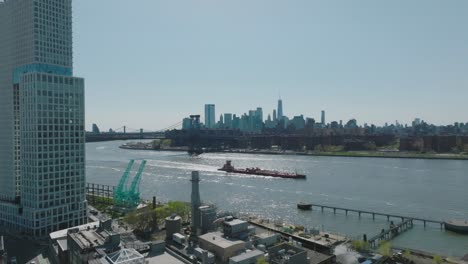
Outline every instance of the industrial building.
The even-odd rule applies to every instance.
[[[271,247],[268,251],[269,263],[274,264],[309,264],[309,261],[307,257],[307,252],[305,249],[285,243],[284,243]]]
[[[106,230],[90,229],[85,230],[73,229],[69,229],[67,235],[68,253],[69,259],[68,263],[73,264],[80,264],[84,262],[82,261],[95,258],[96,254],[103,255],[107,253],[116,251],[120,246],[120,235]]]
[[[67,238],[69,230],[74,229],[76,233],[76,231],[82,231],[90,229],[95,229],[100,228],[101,222],[92,222],[87,224],[66,229],[53,232],[49,234],[49,248],[50,254],[54,259],[55,263],[68,263],[69,259],[68,243]]]
[[[223,231],[224,235],[228,237],[241,239],[245,239],[248,237],[249,233],[249,223],[245,221],[238,219],[232,219],[234,220],[229,220],[224,222],[223,225]]]
[[[145,260],[144,256],[134,249],[130,248],[131,249],[124,248],[124,249],[117,251],[106,256],[106,257],[96,264],[105,264],[104,261],[106,261],[110,264],[145,264]]]
[[[230,257],[229,264],[255,264],[259,258],[260,258],[264,256],[264,253],[262,251],[258,250],[253,250],[249,251],[231,258]]]
[[[197,247],[194,251],[194,255],[199,259],[203,261],[201,262],[204,264],[211,264],[215,263],[215,256],[210,252],[201,248]]]
[[[200,213],[200,217],[201,233],[204,234],[210,231],[212,231],[214,221],[217,219],[217,215],[216,208],[213,206],[203,205],[198,208],[198,209]]]
[[[245,250],[245,242],[240,240],[224,238],[221,232],[213,232],[209,233],[199,236],[198,239],[200,248],[208,251],[214,254],[216,259],[222,263],[229,261],[229,257],[230,258],[237,255]]]
[[[279,234],[271,233],[259,233],[261,234],[257,234],[253,237],[253,241],[255,245],[264,245],[265,247],[269,247],[274,245],[278,243],[280,240],[280,236]]]
[[[175,233],[179,233],[181,229],[181,217],[174,214],[170,216],[165,219],[166,235],[166,240],[169,239],[171,239]]]
[[[212,230],[213,223],[216,219],[216,209],[214,206],[202,205],[199,190],[199,184],[200,180],[198,171],[193,171],[191,180],[192,184],[191,201],[191,207],[192,219],[191,226],[192,234],[191,239],[194,239],[198,236]]]

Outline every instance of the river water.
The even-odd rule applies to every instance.
[[[468,161],[334,157],[274,155],[228,154],[204,154],[198,157],[191,157],[181,152],[167,152],[128,150],[118,149],[123,141],[86,143],[87,167],[87,181],[100,184],[117,185],[129,159],[148,160],[140,185],[141,197],[149,199],[153,196],[162,201],[173,200],[190,201],[190,175],[193,170],[200,171],[201,178],[200,189],[202,200],[206,202],[215,203],[220,210],[254,214],[295,224],[322,229],[354,238],[360,238],[364,234],[370,237],[376,234],[383,228],[388,228],[388,223],[385,217],[377,217],[374,221],[371,216],[364,215],[360,218],[351,212],[347,217],[344,212],[324,211],[317,210],[305,212],[297,210],[296,205],[300,200],[314,203],[438,220],[468,219]],[[394,246],[406,247],[451,256],[462,256],[468,253],[468,236],[440,230],[439,225],[429,225],[425,228],[417,223],[414,228],[391,241]],[[228,159],[237,167],[256,167],[307,174],[307,180],[297,180],[244,175],[227,174],[216,170]]]

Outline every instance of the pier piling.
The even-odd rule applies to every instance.
[[[374,221],[376,216],[381,216],[386,217],[388,222],[390,222],[390,218],[399,218],[406,225],[413,225],[413,221],[418,221],[423,223],[424,227],[426,227],[428,223],[437,224],[439,224],[441,229],[444,229],[444,223],[441,221],[427,219],[415,217],[410,217],[399,215],[394,214],[382,213],[370,211],[359,210],[332,206],[314,204],[312,207],[320,207],[322,212],[326,209],[332,209],[334,214],[336,214],[338,210],[339,211],[344,211],[347,216],[350,212],[358,213],[360,219],[363,213],[364,214],[372,215],[372,218]],[[411,220],[411,223],[406,223],[409,220]]]

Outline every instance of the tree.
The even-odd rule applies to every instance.
[[[174,213],[178,215],[183,219],[188,219],[189,213],[191,208],[190,207],[187,203],[179,201],[170,201],[167,206],[170,214]]]
[[[407,249],[403,252],[403,256],[408,259],[411,255],[411,252]]]
[[[378,250],[379,254],[380,254],[384,256],[388,257],[392,255],[392,246],[390,242],[386,241],[382,241],[379,246]]]
[[[268,262],[265,257],[261,257],[257,259],[256,264],[268,264]]]
[[[157,216],[156,211],[148,207],[135,211],[130,213],[125,216],[124,221],[128,223],[130,225],[136,230],[146,232],[151,232],[156,229],[157,229]]]
[[[366,142],[364,145],[364,148],[367,150],[375,151],[377,148],[375,142],[371,141],[368,141],[370,142]]]
[[[369,251],[370,247],[369,243],[365,241],[361,240],[355,240],[351,242],[351,247],[356,251],[361,252],[365,252]]]
[[[152,143],[152,148],[156,150],[156,149],[160,149],[161,145],[161,140],[157,139],[155,140],[153,140]]]
[[[190,206],[187,203],[179,201],[172,201],[167,204],[163,206],[159,207],[158,207],[154,210],[158,219],[159,223],[163,223],[165,218],[173,214],[179,215],[182,219],[184,221],[188,221],[189,214],[190,210]]]
[[[318,144],[320,145],[316,145],[314,149],[315,152],[322,152],[323,150],[323,149],[322,145]]]
[[[443,258],[441,256],[437,255],[435,255],[434,257],[433,255],[433,260],[436,264],[440,264],[443,263]]]

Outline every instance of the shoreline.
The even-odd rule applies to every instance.
[[[307,156],[330,157],[340,157],[363,158],[386,158],[401,159],[418,159],[441,160],[464,160],[468,161],[468,155],[442,154],[431,154],[409,153],[403,153],[395,152],[391,153],[379,152],[336,152],[338,153],[330,152],[306,152],[286,151],[282,152],[278,151],[261,150],[257,151],[247,150],[225,150],[223,151],[208,151],[204,153],[227,153],[250,154],[275,155],[292,155]],[[188,152],[188,147],[173,148],[155,149],[142,146],[130,146],[122,145],[118,147],[122,149],[137,150],[161,151]]]

